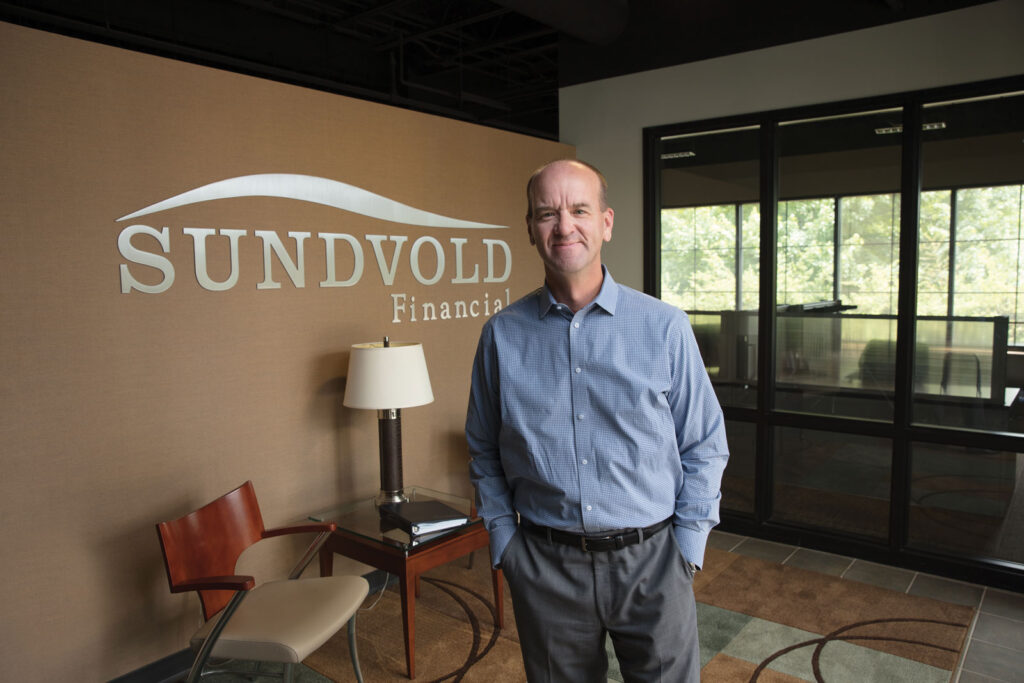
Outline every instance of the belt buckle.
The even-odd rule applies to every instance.
[[[588,542],[591,541],[598,543],[610,542],[614,543],[617,549],[621,549],[625,545],[621,536],[613,535],[598,537],[594,537],[580,536],[580,548],[585,552],[601,552],[599,549],[588,547]]]

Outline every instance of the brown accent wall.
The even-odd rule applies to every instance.
[[[112,48],[0,23],[0,317],[0,520],[0,603],[4,604],[0,655],[9,681],[106,681],[181,649],[200,614],[195,596],[169,595],[153,524],[185,513],[251,478],[269,526],[287,523],[339,501],[372,495],[378,486],[376,415],[341,407],[349,345],[383,337],[424,343],[436,402],[403,411],[406,481],[470,495],[463,427],[470,366],[484,312],[539,285],[543,271],[525,236],[523,186],[530,171],[544,161],[575,155],[570,146]],[[415,227],[295,199],[244,196],[197,203],[121,222],[118,218],[174,195],[220,180],[261,173],[301,174],[340,181],[429,212],[508,228],[466,229]],[[197,281],[193,241],[186,228],[246,231],[238,240],[238,283],[223,291],[207,291]],[[167,259],[175,281],[162,293],[122,292],[121,265],[141,284],[167,283],[161,270],[126,258],[117,248],[121,231],[138,224],[168,232],[168,253],[146,234],[132,238],[135,248]],[[363,276],[350,287],[325,287],[327,250],[320,233],[350,234],[363,252]],[[296,260],[295,232],[305,232],[302,287],[294,283],[278,256],[271,254],[271,273],[280,288],[264,288],[264,242],[255,231],[273,231]],[[289,565],[296,546],[283,541],[243,559],[243,569],[274,571]],[[488,283],[485,238],[508,244],[512,268],[507,281]],[[209,278],[223,282],[231,271],[227,236],[207,239]],[[389,263],[397,238],[405,237],[393,283],[385,285],[368,235],[386,235],[383,253]],[[436,284],[418,282],[409,259],[414,242],[424,236],[418,259],[421,279],[430,280],[438,270],[434,246],[440,243],[446,263]],[[352,275],[355,257],[345,241],[337,249],[337,281]],[[452,319],[421,321],[421,304],[450,305]],[[457,301],[476,302],[477,316],[455,317]],[[405,295],[406,311],[395,324],[394,295]],[[461,275],[452,238],[465,239]],[[506,257],[496,248],[494,274],[502,276]],[[366,570],[340,562],[338,570]]]

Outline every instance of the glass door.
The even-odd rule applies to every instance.
[[[661,298],[688,313],[707,371],[723,406],[753,409],[757,404],[757,355],[760,264],[759,157],[760,132],[757,126],[659,136],[657,141],[660,195],[658,239],[660,274],[657,284]],[[724,507],[751,514],[754,508],[755,430],[741,422],[730,421],[727,430],[732,455],[724,483]]]

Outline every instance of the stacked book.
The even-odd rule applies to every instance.
[[[379,506],[381,520],[405,531],[414,537],[426,534],[431,534],[460,527],[468,523],[469,519],[465,514],[437,500],[423,500],[395,503],[384,503]]]

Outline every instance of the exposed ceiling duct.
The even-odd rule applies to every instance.
[[[990,1],[978,0],[795,0],[774,3],[757,0],[481,0],[176,0],[167,3],[127,0],[0,0],[0,19],[99,42],[422,111],[540,137],[558,138],[558,88],[587,82],[908,19]]]

